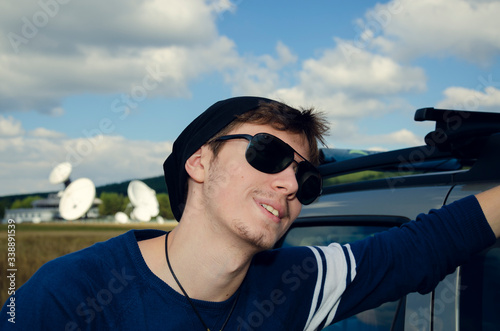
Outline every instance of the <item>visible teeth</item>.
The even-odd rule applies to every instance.
[[[262,208],[263,207],[275,216],[278,217],[279,217],[279,212],[271,206],[265,204],[261,204]]]

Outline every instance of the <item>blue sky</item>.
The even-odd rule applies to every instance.
[[[433,128],[431,124],[413,122],[414,110],[429,106],[447,108],[495,111],[500,110],[500,22],[500,2],[483,0],[373,1],[221,0],[110,0],[105,2],[94,0],[21,0],[4,4],[0,13],[0,132],[0,195],[53,191],[62,189],[48,182],[48,174],[57,163],[68,161],[73,164],[72,178],[89,177],[98,185],[161,175],[163,160],[169,155],[172,142],[191,120],[216,101],[238,95],[259,95],[281,100],[295,106],[313,106],[326,113],[331,124],[329,147],[385,150],[422,144],[424,135]]]

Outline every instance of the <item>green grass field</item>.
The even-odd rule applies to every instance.
[[[104,241],[132,229],[150,228],[166,230],[171,230],[175,225],[170,224],[144,223],[137,223],[122,225],[107,223],[90,223],[80,222],[64,223],[57,223],[32,224],[26,223],[15,225],[15,243],[16,254],[15,258],[16,280],[16,288],[18,288],[32,276],[41,265],[55,258],[81,249],[100,241]],[[7,225],[0,225],[0,298],[2,306],[8,297],[9,280],[7,269],[12,268],[7,265],[8,244]]]

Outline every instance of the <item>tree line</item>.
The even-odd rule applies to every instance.
[[[127,195],[127,190],[130,180],[119,183],[115,183],[96,187],[96,196],[104,202],[99,207],[100,215],[106,216],[113,215],[118,211],[128,212],[127,209],[129,202]],[[0,197],[0,221],[4,218],[6,209],[32,208],[32,202],[41,199],[49,193],[33,193]],[[173,214],[171,210],[165,183],[163,175],[149,178],[141,179],[144,183],[157,192],[157,198],[160,205],[160,211],[159,215],[167,219],[174,219]]]
[[[102,192],[99,197],[102,202],[99,206],[99,214],[102,216],[114,215],[120,211],[129,214],[131,210],[130,201],[128,197],[118,193],[114,192]],[[164,193],[157,193],[156,197],[159,203],[160,209],[159,216],[160,216],[166,219],[174,219],[174,217],[170,206],[170,202],[168,194]]]
[[[132,209],[130,204],[130,200],[127,196],[120,193],[112,192],[101,192],[98,198],[103,202],[98,206],[99,214],[102,216],[112,216],[120,211],[129,214]],[[32,208],[32,202],[43,198],[38,195],[33,195],[14,199],[13,201],[5,200],[0,201],[1,207],[3,207],[1,218],[3,218],[6,209]],[[167,193],[157,193],[156,197],[159,203],[160,209],[159,216],[160,216],[166,219],[174,219],[174,217],[170,205],[169,197]]]

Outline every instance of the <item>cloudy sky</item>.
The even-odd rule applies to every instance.
[[[424,135],[433,128],[431,124],[412,122],[416,108],[430,107],[500,111],[500,1],[486,0],[361,1],[233,0],[19,0],[2,2],[0,14],[0,195],[54,191],[61,188],[48,182],[48,175],[56,164],[67,160],[73,164],[72,178],[89,177],[98,185],[162,174],[162,162],[168,156],[173,140],[190,121],[214,102],[236,95],[259,95],[282,100],[294,106],[313,106],[327,113],[331,123],[329,147],[346,147],[384,150],[422,144]]]

